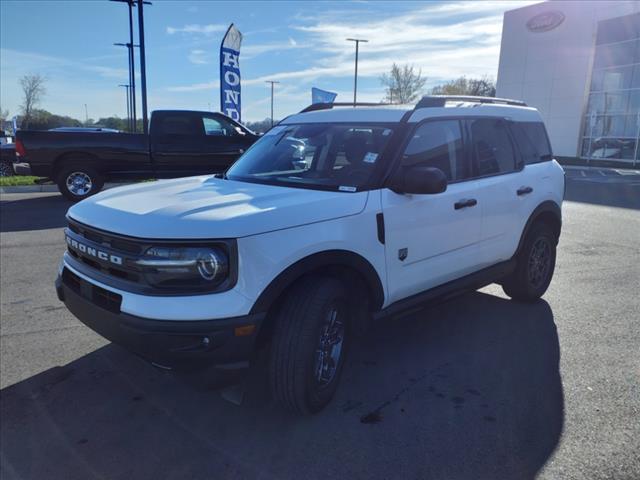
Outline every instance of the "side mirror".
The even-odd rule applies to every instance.
[[[447,187],[447,178],[443,171],[437,168],[417,165],[410,167],[401,169],[393,178],[389,187],[394,192],[402,194],[435,194],[444,192]]]

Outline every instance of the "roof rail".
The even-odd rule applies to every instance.
[[[299,112],[300,113],[304,113],[314,111],[331,109],[335,107],[373,107],[377,106],[381,107],[393,105],[397,104],[387,103],[361,102],[354,103],[352,102],[339,102],[337,103],[315,103],[310,105]]]
[[[503,98],[476,96],[450,95],[424,95],[415,108],[444,107],[447,101],[453,101],[479,103],[496,104],[502,104],[520,106],[528,106],[525,102],[517,100]]]

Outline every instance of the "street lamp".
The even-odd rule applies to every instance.
[[[354,98],[353,103],[354,107],[356,106],[357,94],[357,88],[358,66],[359,42],[367,43],[369,41],[365,39],[348,38],[345,40],[355,42],[356,47],[355,54],[355,65],[354,88]]]
[[[145,54],[144,31],[143,5],[151,5],[151,2],[140,0],[136,1],[132,0],[110,0],[115,2],[127,3],[129,8],[129,20],[130,40],[128,43],[131,45],[130,50],[130,83],[132,90],[131,100],[133,116],[133,126],[135,131],[136,127],[135,98],[135,71],[134,67],[133,42],[133,16],[132,9],[134,4],[137,4],[138,16],[139,43],[140,53],[141,86],[143,118],[143,131],[146,135],[148,131],[147,92],[146,85],[146,67]]]
[[[127,117],[129,125],[129,131],[132,132],[131,115],[130,108],[131,104],[130,103],[130,87],[132,87],[128,84],[120,84],[117,86],[121,87],[126,88],[126,105]]]
[[[130,132],[135,132],[136,113],[135,102],[135,77],[134,54],[134,48],[139,46],[128,42],[126,43],[114,43],[115,46],[120,46],[127,47],[129,56],[129,82],[130,94],[128,95],[129,101],[128,109],[130,113],[128,117],[130,124]]]
[[[274,105],[274,84],[278,84],[281,82],[277,81],[273,81],[269,80],[270,81],[265,81],[265,83],[269,83],[271,86],[271,127],[273,127],[274,119],[273,109]]]

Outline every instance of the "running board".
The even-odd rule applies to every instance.
[[[414,309],[418,307],[424,307],[429,304],[442,302],[467,291],[474,291],[501,279],[513,272],[516,266],[515,258],[481,270],[471,274],[401,300],[397,301],[380,311],[374,313],[374,320],[403,313],[408,310]]]

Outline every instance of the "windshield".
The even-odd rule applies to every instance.
[[[372,126],[336,124],[303,124],[277,126],[270,130],[248,150],[227,172],[228,179],[291,186],[311,188],[336,189],[344,191],[354,191],[368,183],[372,176],[378,158],[391,136],[393,130],[384,126]]]

